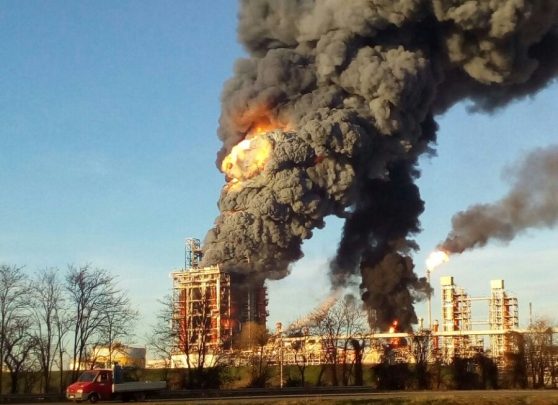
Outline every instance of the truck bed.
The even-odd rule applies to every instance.
[[[130,382],[115,384],[113,384],[113,393],[136,392],[142,392],[162,390],[166,388],[166,381],[152,381],[154,382],[146,381],[142,381],[140,382]]]

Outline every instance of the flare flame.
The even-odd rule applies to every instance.
[[[444,263],[449,261],[449,256],[445,251],[441,250],[437,250],[437,251],[432,252],[429,256],[426,261],[426,266],[428,270],[433,270],[437,267]]]

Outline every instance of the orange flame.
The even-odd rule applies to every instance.
[[[393,333],[398,332],[398,320],[394,320],[389,328],[389,333]],[[392,347],[396,347],[399,346],[399,339],[397,338],[394,338],[390,339],[390,344]]]
[[[226,174],[227,178],[234,182],[246,180],[260,173],[264,167],[271,154],[272,148],[271,142],[264,136],[260,135],[248,137],[233,147],[230,153],[224,159],[221,166],[222,171]]]
[[[231,149],[231,152],[222,160],[221,169],[225,174],[230,187],[235,188],[240,186],[241,182],[249,179],[261,173],[270,157],[272,152],[272,144],[266,134],[276,129],[288,129],[284,126],[273,122],[266,118],[254,123],[253,123],[245,138]]]
[[[449,261],[449,256],[445,251],[441,250],[437,250],[437,251],[432,252],[429,256],[426,261],[426,266],[428,270],[433,270],[437,267],[444,263]]]

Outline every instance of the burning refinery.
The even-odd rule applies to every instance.
[[[336,216],[344,221],[343,230],[329,264],[330,293],[345,288],[358,279],[358,293],[372,327],[385,332],[397,322],[397,333],[407,336],[420,323],[414,305],[432,299],[431,272],[454,255],[487,244],[490,240],[509,241],[517,234],[534,227],[553,227],[558,219],[558,148],[550,147],[532,152],[510,170],[511,188],[509,194],[496,203],[475,205],[453,216],[451,231],[428,259],[426,277],[416,274],[413,256],[419,247],[413,238],[422,230],[419,218],[426,207],[415,181],[421,176],[418,158],[435,153],[439,116],[457,103],[468,100],[475,111],[491,113],[518,99],[530,97],[555,79],[558,68],[558,4],[553,0],[530,1],[452,2],[439,0],[379,2],[243,0],[240,7],[238,37],[249,54],[236,62],[233,77],[224,85],[218,135],[222,143],[216,162],[225,179],[218,203],[219,213],[202,244],[196,244],[195,277],[186,276],[187,271],[173,273],[177,295],[188,301],[188,287],[202,279],[215,284],[215,297],[228,290],[231,298],[219,301],[217,326],[231,336],[234,325],[253,318],[266,323],[266,281],[287,278],[294,263],[303,257],[302,243],[325,225],[325,217]],[[430,318],[428,329],[448,342],[452,352],[471,345],[456,341],[455,333],[470,332],[469,300],[450,278],[442,278],[442,323],[436,327]],[[505,323],[492,322],[484,332],[501,336],[516,328],[515,303],[503,289],[503,280],[493,282],[490,303],[492,312],[505,313]],[[508,346],[500,340],[498,354]]]
[[[376,364],[390,358],[389,362],[414,362],[414,352],[417,339],[430,339],[425,349],[428,361],[441,360],[450,364],[455,357],[469,358],[479,353],[488,353],[496,363],[506,366],[506,357],[520,350],[519,336],[528,332],[519,328],[519,299],[504,289],[504,279],[490,280],[490,294],[474,297],[454,282],[454,277],[443,275],[439,278],[440,317],[433,322],[429,312],[429,322],[426,326],[422,317],[418,319],[418,325],[412,330],[402,328],[399,319],[393,319],[385,329],[376,320],[376,313],[366,315],[356,297],[343,294],[342,290],[334,290],[310,313],[302,316],[283,329],[281,323],[270,334],[265,346],[257,349],[266,351],[269,361],[279,361],[279,354],[284,364],[299,365],[301,349],[305,352],[305,364],[329,364],[332,349],[343,351],[343,356],[357,356],[354,349],[347,350],[348,341],[362,340],[360,352],[364,364]],[[268,308],[267,288],[264,283],[248,283],[241,277],[218,266],[199,267],[203,255],[199,239],[190,238],[186,240],[185,267],[172,273],[173,289],[173,320],[179,339],[191,345],[186,354],[180,349],[172,357],[172,366],[181,367],[189,361],[184,356],[197,356],[195,345],[202,343],[206,365],[211,365],[225,353],[237,353],[236,363],[242,364],[244,356],[249,356],[250,350],[238,351],[238,341],[244,328],[267,328]],[[319,326],[344,316],[354,317],[348,329],[341,323],[335,327],[335,335],[329,336]],[[427,271],[431,272],[449,259],[444,252],[434,252],[428,260]],[[485,308],[479,310],[478,303],[485,303]],[[477,313],[472,310],[476,303]],[[370,325],[364,324],[373,319]]]
[[[301,245],[331,214],[346,221],[339,244],[329,266],[332,290],[347,286],[351,280],[359,279],[362,301],[385,329],[397,318],[403,331],[418,323],[413,304],[429,297],[432,291],[425,277],[416,275],[412,258],[418,247],[413,238],[421,229],[419,219],[425,204],[414,181],[420,176],[418,157],[435,152],[437,125],[435,118],[460,101],[469,100],[477,111],[491,112],[519,98],[531,96],[553,79],[558,68],[557,35],[558,6],[552,1],[527,2],[511,6],[508,2],[468,2],[461,5],[439,1],[387,2],[380,5],[372,2],[313,2],[241,1],[238,34],[249,55],[237,61],[234,75],[223,87],[219,137],[223,143],[216,160],[226,179],[218,204],[220,214],[204,239],[202,266],[218,265],[249,285],[287,277],[293,264],[303,256]],[[524,197],[520,192],[493,207],[481,206],[454,219],[454,230],[439,249],[450,254],[485,243],[482,238],[507,238],[526,226],[549,225],[545,203],[539,207],[544,220],[515,215]],[[526,204],[526,214],[538,210]]]

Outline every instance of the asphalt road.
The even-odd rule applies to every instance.
[[[279,404],[283,405],[308,404],[368,404],[372,403],[383,404],[457,404],[483,404],[504,405],[527,404],[535,405],[558,404],[558,391],[527,391],[523,390],[511,391],[460,391],[438,392],[429,391],[415,392],[365,393],[343,393],[300,395],[275,395],[267,397],[244,397],[232,398],[179,400],[171,402],[190,404],[194,403],[211,404]],[[155,403],[168,404],[168,401],[158,401]]]
[[[280,405],[313,404],[429,404],[448,404],[465,405],[474,404],[509,405],[522,404],[537,405],[558,404],[558,390],[504,390],[490,391],[480,390],[478,391],[444,391],[394,392],[379,393],[375,392],[365,393],[295,394],[282,395],[282,394],[220,398],[163,399],[146,401],[147,405],[168,404],[172,405],[185,404],[276,404]],[[58,403],[48,403],[52,405],[69,405],[68,401]]]

